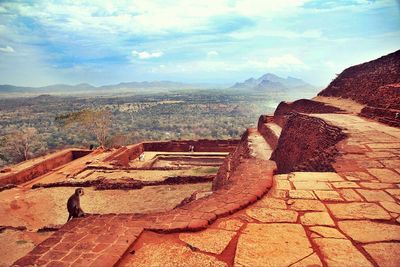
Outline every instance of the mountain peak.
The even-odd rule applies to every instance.
[[[263,75],[257,80],[268,80],[273,81],[277,79],[283,79],[278,76],[272,73],[267,73]]]
[[[279,77],[278,75],[271,73],[266,73],[257,79],[251,78],[248,79],[243,82],[238,82],[230,88],[243,89],[250,89],[259,91],[262,90],[285,90],[295,88],[312,88],[314,87],[298,78],[291,77],[285,78]]]

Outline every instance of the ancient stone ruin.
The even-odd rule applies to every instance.
[[[31,231],[32,245],[14,259],[14,266],[298,266],[399,266],[400,260],[400,118],[395,115],[400,112],[400,50],[376,60],[348,68],[314,99],[279,104],[274,115],[260,115],[257,128],[245,130],[240,140],[197,140],[141,143],[110,150],[65,150],[13,166],[0,174],[2,200],[1,209],[4,228],[16,227],[23,220],[25,229],[42,229],[42,236],[36,231]],[[66,224],[65,201],[76,187],[84,187],[86,192],[81,203],[88,215],[83,218],[75,218]],[[31,199],[33,195],[40,198],[39,203]]]

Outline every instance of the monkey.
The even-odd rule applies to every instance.
[[[81,217],[85,216],[85,214],[81,208],[80,205],[80,196],[83,196],[84,194],[83,188],[76,188],[74,194],[70,196],[67,202],[67,209],[69,213],[69,218],[68,216],[67,222],[72,218],[77,217]]]

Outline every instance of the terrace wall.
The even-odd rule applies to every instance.
[[[340,141],[346,138],[346,134],[340,128],[328,124],[321,119],[297,113],[292,113],[287,116],[287,121],[279,139],[277,147],[270,158],[275,161],[277,165],[279,173],[287,173],[295,171],[310,171],[325,172],[334,171],[332,164],[338,154],[336,144]]]
[[[137,144],[126,147],[125,146],[120,148],[115,152],[104,160],[106,162],[112,162],[113,165],[124,166],[129,166],[129,162],[137,158],[144,152],[144,148],[142,142]]]
[[[216,178],[213,180],[212,189],[214,191],[227,187],[231,184],[231,177],[243,158],[250,158],[250,153],[248,143],[249,129],[247,129],[241,138],[234,150],[225,158],[223,163],[220,167],[217,174]]]
[[[189,146],[192,145],[194,146],[194,152],[233,152],[240,140],[231,139],[229,140],[181,140],[177,141],[175,140],[171,141],[151,142],[144,142],[143,145],[145,151],[157,151],[178,152],[189,152]]]
[[[34,159],[30,161],[26,161],[14,166],[9,173],[2,174],[0,177],[0,187],[8,184],[20,184],[33,179],[42,175],[52,170],[53,169],[72,161],[76,159],[91,153],[91,150],[77,150],[67,149],[51,155],[45,156],[42,160]],[[29,162],[33,162],[30,166]]]

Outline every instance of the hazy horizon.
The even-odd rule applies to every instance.
[[[168,83],[185,84],[193,86],[199,86],[198,90],[204,88],[214,89],[212,88],[219,89],[227,89],[233,86],[237,83],[241,83],[253,78],[256,79],[262,78],[265,75],[270,75],[268,74],[276,75],[273,73],[266,73],[261,76],[254,76],[248,77],[243,80],[238,80],[231,83],[223,82],[219,83],[207,82],[183,82],[175,80],[148,80],[126,81],[121,81],[117,83],[109,84],[105,84],[95,85],[90,83],[84,82],[72,84],[66,83],[48,84],[40,86],[35,86],[23,85],[23,86],[11,84],[0,84],[0,85],[22,87],[38,88],[55,86],[60,85],[72,86],[87,85],[93,86],[97,88],[103,87],[114,86],[121,84],[136,83],[140,84],[141,83],[164,83],[162,82]],[[281,76],[275,75],[279,78],[287,79],[292,78],[299,79],[304,82],[308,82],[297,77],[289,76]],[[315,88],[320,88],[321,86],[316,85],[308,83],[309,85]]]
[[[184,1],[113,1],[56,1],[45,0],[37,2],[21,1],[1,1],[0,6],[0,84],[37,87],[55,84],[74,84],[87,83],[97,86],[115,84],[122,82],[161,81],[171,81],[187,83],[230,84],[270,72],[282,77],[293,76],[319,87],[325,86],[341,71],[350,66],[372,60],[397,50],[400,42],[400,18],[398,1],[369,1],[365,0],[349,1],[330,1],[288,0],[278,1],[256,0]]]

